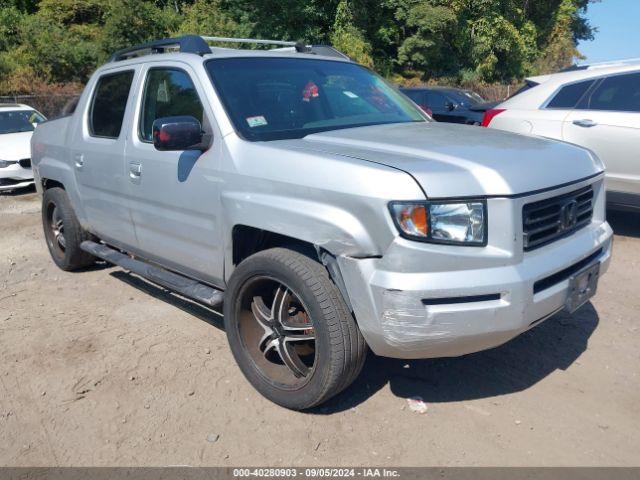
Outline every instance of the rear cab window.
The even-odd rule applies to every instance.
[[[127,70],[114,73],[106,73],[99,78],[95,87],[89,113],[89,132],[91,136],[98,137],[115,139],[119,137],[121,131],[127,104],[134,76],[134,70]]]

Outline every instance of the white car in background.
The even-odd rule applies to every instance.
[[[36,125],[44,121],[45,117],[33,108],[26,105],[16,104],[0,104],[0,191],[8,191],[28,186],[33,184],[33,174],[31,166],[30,140]]]
[[[607,201],[610,207],[640,211],[640,59],[630,60],[575,67],[559,73],[529,78],[520,92],[485,113],[482,125],[512,132],[538,135],[568,142],[585,147],[596,153],[606,166]]]

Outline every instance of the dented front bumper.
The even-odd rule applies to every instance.
[[[508,228],[503,228],[502,235],[486,248],[461,247],[423,244],[397,238],[383,257],[359,259],[341,256],[339,263],[350,301],[360,328],[370,348],[378,355],[399,358],[425,358],[463,355],[497,346],[527,330],[564,308],[569,288],[569,278],[577,269],[600,262],[600,276],[608,269],[612,245],[612,230],[603,218],[604,206],[600,205],[601,215],[596,215],[590,224],[568,237],[536,250],[524,253],[518,236]],[[522,205],[511,205],[493,199],[494,222],[517,215]]]
[[[0,191],[6,191],[25,187],[33,184],[34,178],[32,169],[23,167],[17,162],[0,169]]]

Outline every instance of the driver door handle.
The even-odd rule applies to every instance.
[[[130,166],[130,175],[137,177],[139,177],[140,176],[142,171],[141,164],[137,163],[131,163]]]
[[[597,122],[594,121],[590,119],[577,119],[579,120],[574,120],[572,123],[577,126],[588,128],[593,127],[597,125]]]
[[[84,158],[83,154],[75,154],[74,157],[74,163],[76,168],[81,170],[84,165]]]
[[[130,163],[129,164],[129,173],[130,181],[135,184],[139,184],[140,182],[141,175],[142,171],[142,167],[140,163],[134,162]]]

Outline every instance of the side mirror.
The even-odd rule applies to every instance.
[[[457,104],[454,103],[450,101],[447,101],[445,105],[448,111],[452,111],[457,108]]]
[[[160,151],[172,151],[195,150],[204,151],[211,147],[212,135],[203,132],[201,124],[195,117],[189,116],[173,116],[159,118],[154,121],[152,125],[152,129],[153,143],[155,148]]]

